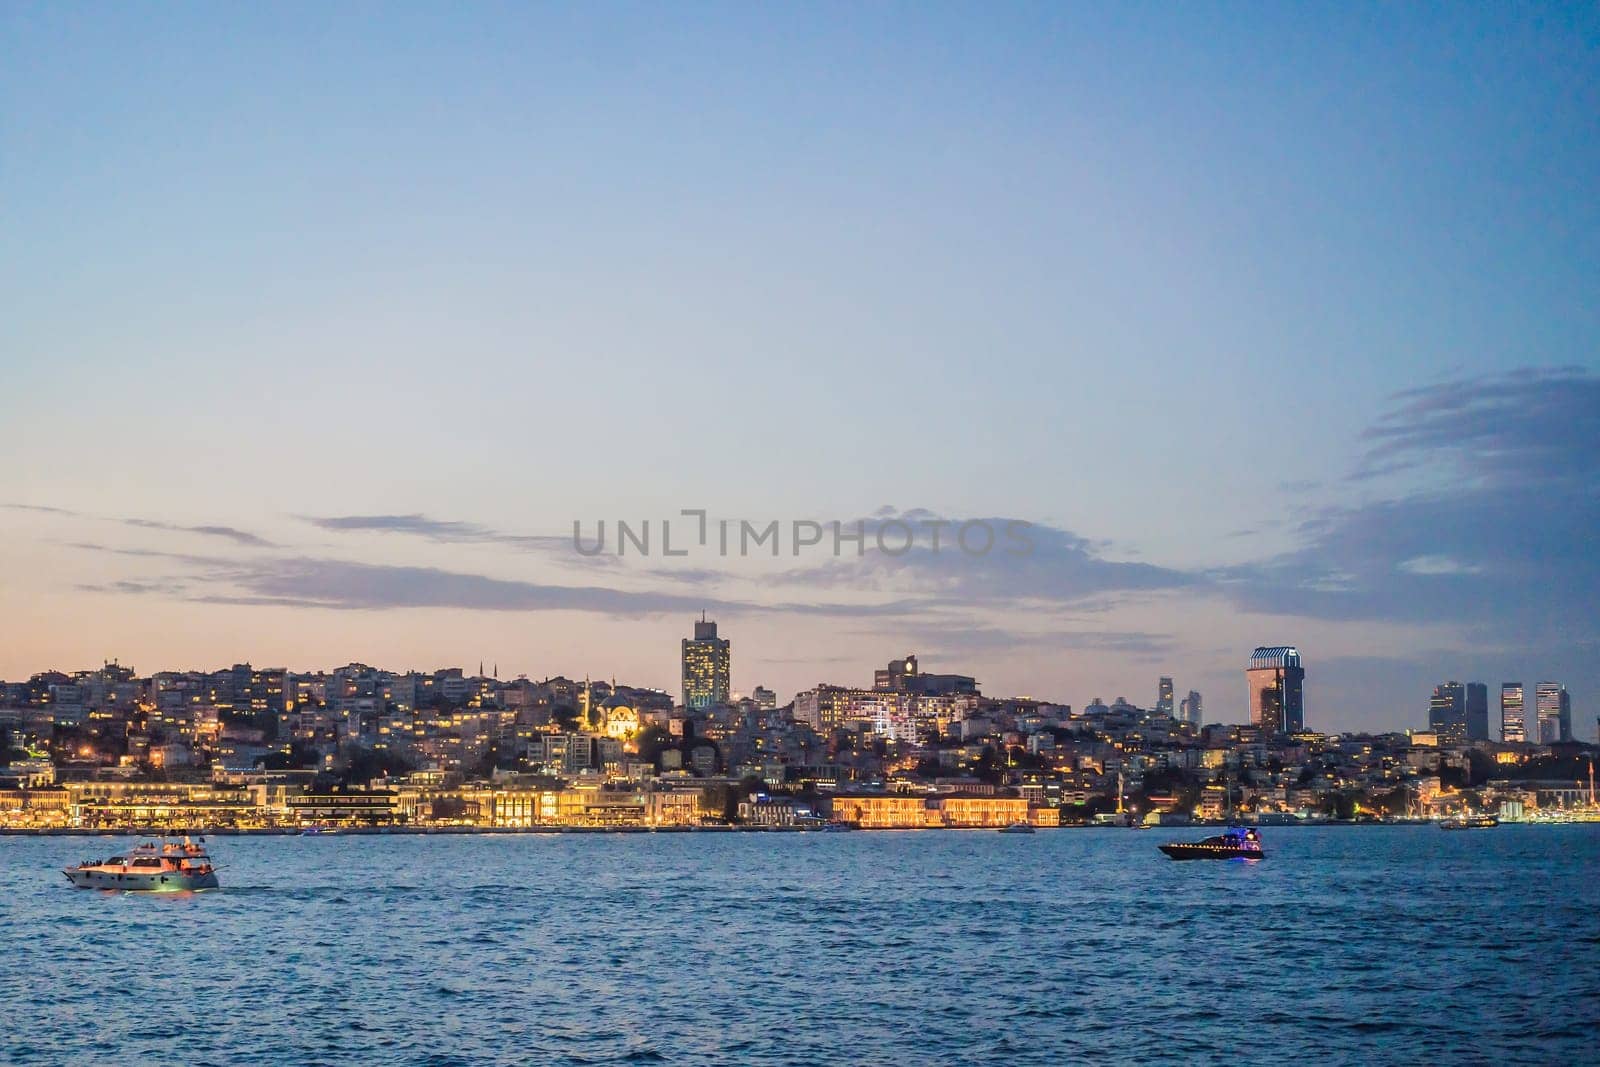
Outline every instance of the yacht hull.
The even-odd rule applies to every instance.
[[[1265,858],[1265,852],[1259,849],[1251,850],[1227,846],[1207,845],[1200,843],[1173,843],[1159,846],[1160,850],[1174,860],[1213,860],[1236,859],[1258,860]]]
[[[63,873],[76,888],[123,891],[166,892],[194,891],[220,888],[215,872],[195,875],[174,872],[124,873],[90,869],[68,868]]]

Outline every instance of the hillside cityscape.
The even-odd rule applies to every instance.
[[[703,616],[681,642],[679,693],[597,679],[500,677],[498,667],[396,672],[361,664],[308,673],[240,664],[223,670],[138,672],[115,662],[69,674],[51,671],[0,686],[0,829],[43,831],[128,828],[268,830],[328,825],[407,829],[924,828],[1216,822],[1388,821],[1486,814],[1511,821],[1596,819],[1592,746],[1574,740],[1570,697],[1558,682],[1503,685],[1492,732],[1487,683],[1446,681],[1431,693],[1425,727],[1380,734],[1323,734],[1306,718],[1307,669],[1294,646],[1259,646],[1245,660],[1248,723],[1207,722],[1199,691],[1177,698],[1172,677],[1159,677],[1151,706],[1096,697],[1081,707],[1028,697],[985,695],[976,677],[924,671],[915,654],[889,661],[866,685],[818,684],[783,703],[764,685],[742,694],[732,688],[733,643]]]

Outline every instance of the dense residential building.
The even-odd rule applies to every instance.
[[[1298,650],[1291,646],[1261,646],[1254,649],[1246,671],[1251,723],[1268,733],[1298,733],[1305,729],[1303,692],[1305,673]]]
[[[717,624],[703,618],[694,624],[694,638],[685,638],[682,643],[682,683],[683,705],[686,709],[697,711],[728,704],[731,692],[731,645],[729,641],[718,637]]]
[[[1540,745],[1572,741],[1570,696],[1565,688],[1558,682],[1539,682],[1536,688],[1536,706],[1537,740]]]
[[[1520,682],[1504,682],[1501,687],[1501,738],[1504,743],[1524,743],[1527,737],[1524,696],[1524,685]]]

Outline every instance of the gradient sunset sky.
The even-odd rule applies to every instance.
[[[498,664],[501,676],[589,675],[676,690],[678,642],[704,607],[733,641],[734,688],[870,683],[873,666],[915,651],[926,669],[976,674],[989,694],[1153,702],[1158,674],[1203,692],[1208,722],[1246,719],[1242,666],[1255,644],[1297,644],[1307,661],[1307,723],[1325,729],[1424,727],[1430,687],[1446,679],[1567,683],[1579,737],[1594,737],[1600,680],[1600,10],[1591,5],[671,5],[8,5],[0,13],[0,193],[5,207],[0,328],[0,678],[121,661],[145,672],[249,662],[307,670],[361,661],[398,669]],[[686,507],[748,520],[1019,519],[1035,524],[1033,554],[651,559],[581,558],[570,548],[572,521],[670,519]]]

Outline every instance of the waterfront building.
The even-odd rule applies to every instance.
[[[1266,731],[1277,733],[1296,733],[1304,730],[1304,683],[1305,673],[1298,650],[1291,646],[1262,646],[1254,649],[1246,671],[1252,724]]]
[[[682,641],[682,680],[683,706],[693,712],[728,704],[731,691],[731,642],[718,637],[717,624],[703,618],[694,624],[694,637]]]
[[[1536,706],[1537,740],[1541,744],[1572,741],[1570,697],[1566,689],[1558,682],[1539,682],[1536,688]]]
[[[1154,711],[1157,716],[1174,717],[1174,691],[1173,678],[1166,676],[1161,676],[1158,681],[1158,695]]]
[[[1021,797],[970,794],[966,793],[937,796],[903,793],[845,794],[834,796],[831,801],[832,821],[851,823],[866,829],[913,829],[939,827],[1000,828],[1019,822],[1033,822],[1039,825],[1059,824],[1059,812],[1052,808],[1053,816],[1030,814],[1030,802]]]
[[[1502,741],[1506,743],[1521,743],[1527,740],[1524,698],[1524,688],[1522,682],[1507,682],[1502,684],[1501,693],[1501,723]]]
[[[801,818],[809,818],[809,811],[805,809],[792,797],[757,796],[741,800],[738,805],[737,814],[740,822],[747,825],[777,828],[790,828],[800,825]]]

